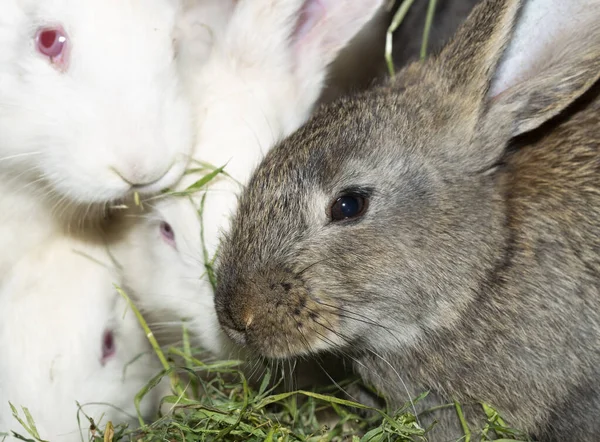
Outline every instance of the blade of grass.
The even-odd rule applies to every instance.
[[[30,436],[34,437],[35,441],[42,442],[48,442],[41,439],[41,438],[29,411],[26,407],[20,407],[25,415],[25,420],[23,420],[15,406],[10,402],[9,403],[12,414],[15,419],[27,432]],[[23,440],[27,440],[21,436],[19,437]],[[17,436],[15,433],[15,437]]]
[[[112,442],[115,434],[114,427],[111,421],[108,421],[106,425],[104,431],[103,442]]]
[[[395,76],[395,69],[394,65],[392,52],[393,40],[393,34],[398,28],[401,24],[413,3],[415,0],[403,0],[401,5],[394,15],[391,23],[387,30],[386,35],[385,54],[385,58],[388,68],[389,73],[392,78]]]
[[[160,361],[162,365],[164,370],[168,370],[172,367],[167,360],[154,335],[142,315],[126,292],[116,285],[114,285],[117,292],[124,298],[127,303],[129,307],[134,313],[145,333],[147,338]]]
[[[207,193],[204,193],[201,200],[200,206],[198,210],[198,214],[200,217],[200,232],[201,244],[205,269],[206,269],[206,274],[212,287],[215,292],[217,283],[216,278],[212,264],[214,257],[211,259],[209,256],[208,249],[206,245],[205,236],[204,218],[203,216],[205,204]]]
[[[425,59],[427,54],[427,48],[435,11],[437,0],[429,0],[429,2],[423,34],[422,44],[421,47],[420,56],[421,60]]]
[[[458,417],[462,428],[464,433],[464,442],[470,442],[471,440],[471,431],[467,423],[463,412],[462,407],[458,401],[454,400],[454,404],[456,411]]]
[[[176,379],[176,372],[172,368],[171,364],[167,360],[153,333],[142,315],[125,291],[116,285],[115,288],[120,295],[124,298],[127,303],[129,308],[132,310],[145,333],[148,340],[159,360],[166,374],[170,374],[171,384],[177,394],[183,396],[184,394],[184,390]],[[153,378],[136,396],[134,401],[138,415],[138,419],[142,428],[146,425],[140,411],[140,403],[146,393],[156,386],[164,374],[160,374]],[[160,378],[156,381],[157,376]]]

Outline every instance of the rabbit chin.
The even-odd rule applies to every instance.
[[[398,350],[412,346],[418,341],[422,333],[422,328],[415,325],[406,325],[400,332],[396,333],[397,328],[390,324],[382,323],[375,327],[371,326],[367,327],[362,324],[339,322],[337,327],[322,327],[318,325],[307,323],[292,329],[278,329],[269,326],[259,327],[252,324],[252,320],[244,332],[239,331],[226,325],[221,327],[234,343],[242,348],[247,348],[250,354],[258,355],[270,359],[283,359],[308,356],[327,353],[340,353],[354,355],[366,352],[375,355],[387,352],[392,348]]]
[[[278,360],[309,356],[326,353],[335,352],[341,349],[347,345],[339,336],[333,333],[323,339],[311,340],[307,338],[303,340],[291,339],[288,334],[283,332],[275,333],[271,339],[255,339],[250,335],[242,338],[238,332],[225,329],[228,335],[233,341],[239,345],[244,345],[250,350],[249,354],[258,355],[273,360]]]

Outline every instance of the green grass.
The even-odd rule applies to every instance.
[[[131,428],[111,422],[96,423],[80,411],[79,422],[89,422],[91,437],[83,440],[97,442],[158,441],[188,442],[195,441],[287,441],[325,442],[329,441],[372,442],[395,441],[401,442],[426,441],[426,430],[420,427],[412,411],[412,404],[418,402],[426,393],[392,412],[376,409],[341,398],[339,387],[324,387],[317,391],[300,390],[280,393],[276,391],[279,384],[271,382],[271,372],[267,370],[258,385],[252,387],[241,369],[241,361],[219,361],[207,364],[193,355],[197,353],[189,344],[187,329],[183,328],[183,347],[169,347],[166,352],[159,346],[147,323],[125,293],[119,289],[136,315],[163,367],[138,394],[134,401],[137,407],[142,399],[165,377],[170,378],[171,394],[162,398],[161,405],[167,405],[168,412],[161,414],[152,422],[147,422],[138,414],[139,428]],[[457,418],[462,421],[466,436],[459,441],[469,442],[489,440],[488,435],[495,431],[501,441],[518,440],[519,434],[507,426],[495,410],[488,406],[482,405],[488,418],[481,432],[475,437],[464,421],[459,403],[447,404],[456,408]],[[43,435],[38,434],[34,419],[26,409],[18,410],[13,406],[13,412],[23,431],[17,431],[12,434],[23,441],[44,442]],[[351,379],[341,384],[344,388],[357,380]]]
[[[267,370],[259,385],[250,385],[241,369],[241,361],[221,361],[206,363],[193,356],[197,352],[189,346],[188,330],[183,329],[183,347],[170,347],[165,351],[159,347],[148,326],[135,307],[130,303],[164,368],[135,397],[136,406],[165,376],[171,379],[171,394],[163,397],[161,402],[169,411],[152,422],[147,422],[139,415],[139,428],[134,429],[111,422],[95,423],[81,412],[81,422],[88,420],[92,435],[88,440],[95,442],[155,441],[286,441],[324,442],[329,441],[370,442],[396,441],[401,442],[426,441],[426,430],[420,427],[409,403],[394,411],[378,410],[341,398],[337,387],[324,387],[318,391],[300,390],[280,393],[276,391],[278,383],[271,382],[271,372]],[[463,420],[465,432],[464,442],[485,441],[494,430],[501,441],[518,440],[519,434],[507,426],[495,410],[483,405],[488,418],[481,432],[474,435]],[[43,441],[35,427],[35,420],[27,410],[12,409],[23,430],[14,434],[24,441],[38,442]],[[462,410],[459,403],[454,403],[457,413],[457,419],[462,420]],[[130,302],[128,295],[119,292]],[[357,380],[348,380],[343,386]]]
[[[394,15],[386,33],[386,39],[384,55],[390,76],[393,78],[395,75],[395,67],[392,55],[393,45],[393,34],[401,25],[406,15],[412,6],[415,0],[401,0],[400,6]],[[420,52],[420,59],[426,58],[430,32],[437,3],[437,0],[427,0],[429,1],[425,24],[423,30],[421,47]],[[392,0],[388,6],[389,9],[393,8],[396,3],[396,0]]]

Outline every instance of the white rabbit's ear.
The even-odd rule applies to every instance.
[[[301,78],[309,78],[322,75],[325,68],[335,59],[338,54],[366,24],[370,21],[386,2],[382,0],[305,0],[292,35],[293,48],[295,52],[296,66],[296,75]]]
[[[189,63],[194,63],[198,66],[204,63],[208,58],[214,45],[223,37],[236,4],[236,0],[183,0],[180,5],[180,16],[175,31],[174,37],[180,58]]]
[[[375,15],[385,4],[387,0],[239,0],[228,30],[227,50],[238,60],[246,66],[252,66],[264,72],[271,68],[280,70],[285,69],[295,83],[293,86],[300,100],[297,104],[302,107],[302,99],[308,106],[315,102],[322,88],[328,66],[349,42]]]

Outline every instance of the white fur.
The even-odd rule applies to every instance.
[[[0,17],[0,116],[0,254],[0,282],[13,265],[53,235],[81,227],[72,215],[84,216],[96,204],[123,197],[135,190],[144,193],[167,187],[179,179],[188,161],[192,145],[191,110],[180,81],[179,68],[174,59],[173,33],[180,13],[176,0],[50,0],[42,2],[31,0],[5,0]],[[71,62],[66,72],[59,72],[35,49],[34,36],[39,27],[61,23],[70,38]]]
[[[208,55],[197,64],[190,63],[187,77],[190,85],[197,121],[194,158],[218,167],[226,165],[225,171],[235,179],[221,176],[209,186],[202,216],[206,249],[210,259],[217,250],[221,232],[227,229],[230,215],[235,208],[241,183],[246,182],[254,168],[275,143],[295,130],[307,119],[323,88],[328,66],[343,47],[375,14],[385,1],[381,0],[365,0],[358,2],[351,0],[239,0],[225,29],[218,29]],[[197,212],[203,192],[191,199],[183,198],[167,198],[153,202],[154,210],[148,221],[135,226],[117,254],[122,258],[127,282],[145,308],[159,312],[163,323],[187,318],[204,347],[221,356],[228,356],[230,349],[219,327],[214,308],[212,288],[206,277],[200,236],[201,222]],[[169,222],[175,232],[176,248],[161,239],[159,226],[161,221]],[[177,186],[181,190],[200,177],[188,174]]]
[[[192,145],[191,112],[179,78],[173,42],[175,25],[180,11],[176,0],[5,0],[0,15],[0,207],[0,351],[0,425],[15,428],[6,401],[29,407],[39,424],[41,435],[55,441],[58,434],[69,433],[65,440],[80,440],[71,433],[77,426],[75,400],[109,402],[134,414],[132,397],[149,379],[157,367],[146,357],[128,369],[124,383],[121,379],[123,365],[149,346],[131,311],[123,320],[122,307],[113,287],[116,276],[71,249],[81,249],[110,264],[98,239],[70,214],[84,215],[94,206],[127,196],[133,191],[154,192],[175,183],[184,171]],[[62,73],[35,49],[34,36],[40,27],[61,24],[70,38],[71,50],[69,67]],[[99,361],[102,331],[111,323],[119,333],[118,355],[103,368]],[[113,409],[91,407],[90,414],[99,419],[101,409],[116,421],[124,416]]]
[[[82,441],[78,425],[76,400],[83,406],[83,411],[98,423],[137,422],[133,399],[135,395],[161,369],[137,320],[113,286],[118,280],[111,261],[102,242],[94,243],[89,236],[85,242],[62,235],[39,249],[34,257],[20,262],[11,277],[4,280],[4,289],[0,298],[0,433],[12,430],[27,436],[26,432],[12,416],[8,401],[18,408],[27,407],[33,416],[42,439],[53,441]],[[103,334],[106,329],[114,332],[116,352],[103,367],[101,363]],[[143,413],[155,412],[157,408],[156,391],[143,402]],[[81,414],[81,428],[86,440],[90,422]],[[140,354],[144,354],[130,365],[124,367]],[[114,405],[87,405],[92,402]]]
[[[174,184],[184,170],[192,144],[189,106],[182,92],[174,54],[173,33],[178,13],[177,2],[171,0],[5,0],[0,21],[0,175],[4,181],[8,176],[20,184],[41,188],[39,199],[43,199],[46,192],[79,204],[103,203],[129,195],[133,191],[153,192]],[[68,69],[62,73],[35,50],[34,37],[38,27],[61,24],[70,38],[71,51]]]

